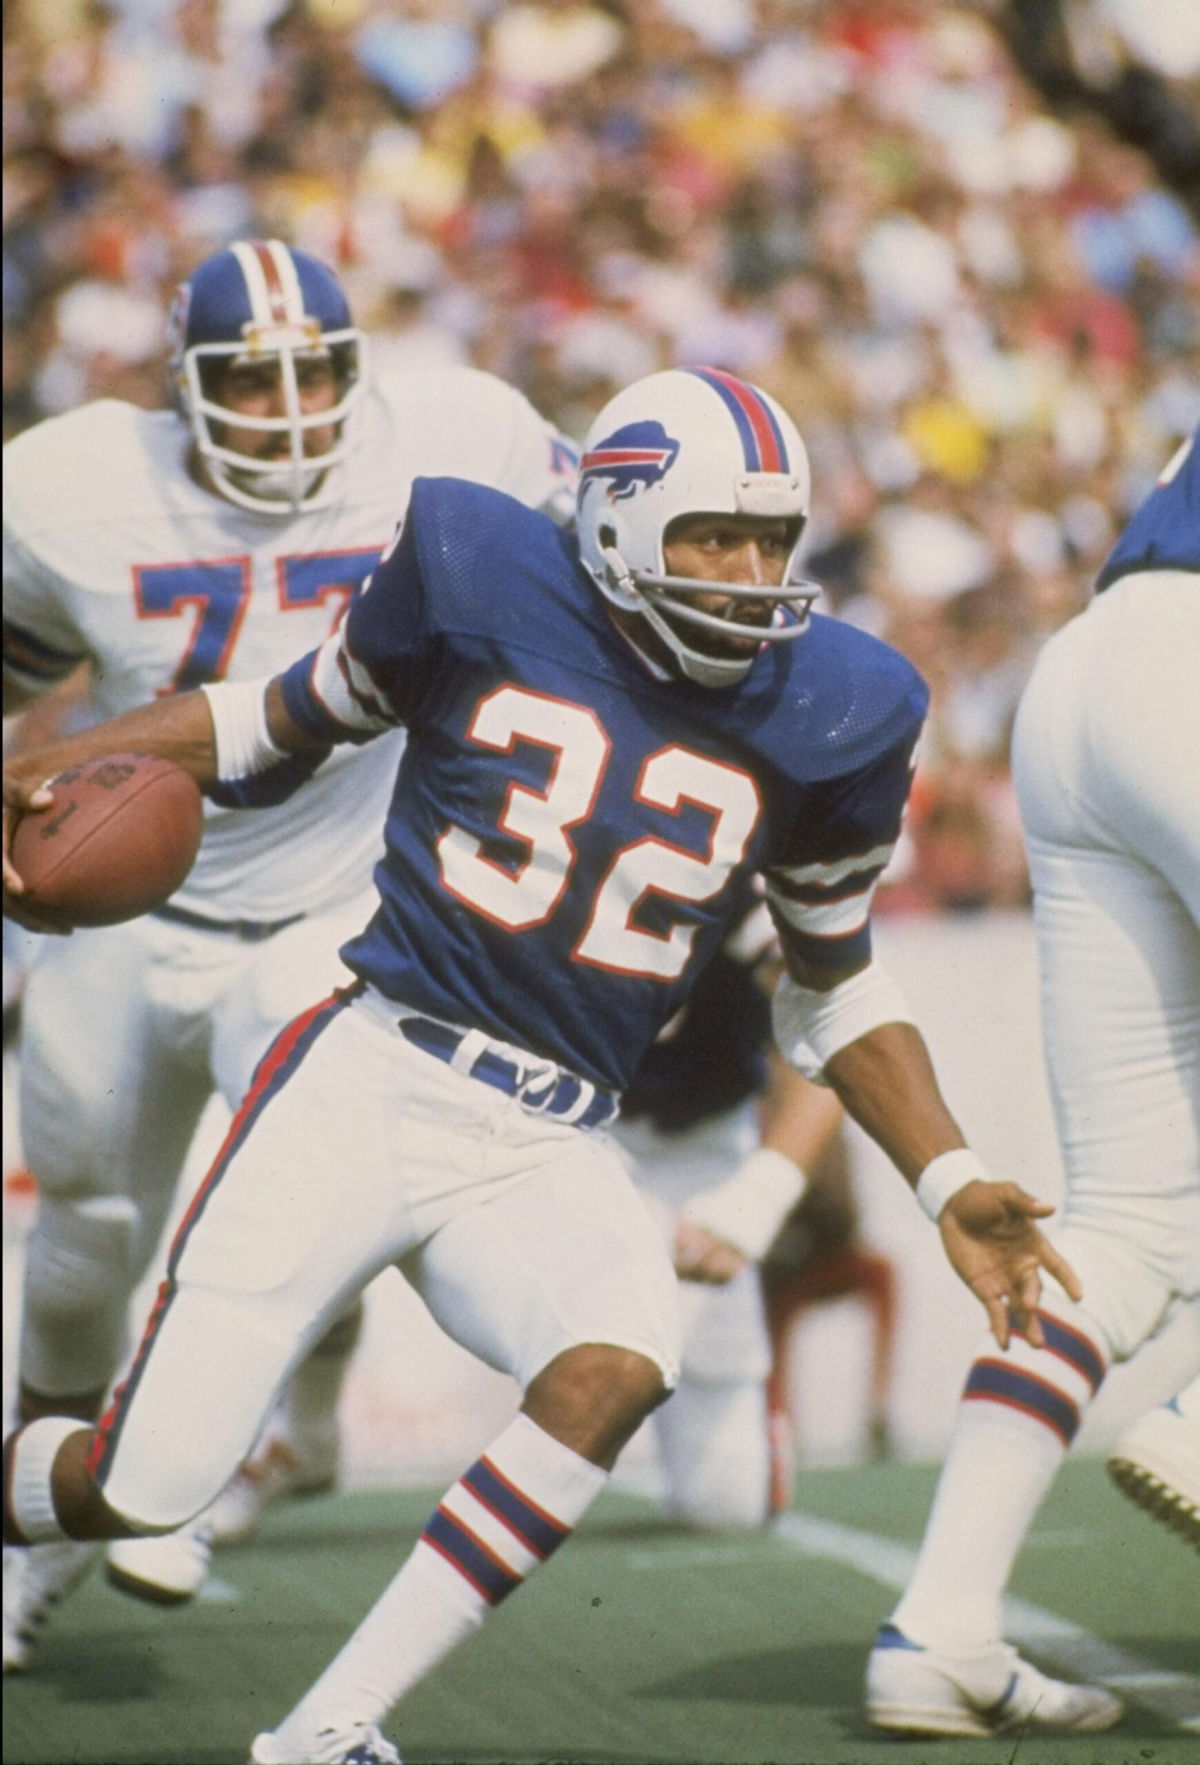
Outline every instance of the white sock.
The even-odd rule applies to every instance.
[[[484,1617],[568,1536],[607,1481],[608,1474],[551,1437],[522,1413],[447,1493],[412,1553],[343,1649],[275,1732],[284,1745],[309,1746],[320,1730],[351,1720],[380,1722],[390,1708],[482,1623]]]
[[[69,1536],[59,1523],[52,1500],[51,1477],[54,1463],[62,1443],[69,1437],[88,1426],[76,1418],[52,1416],[38,1419],[22,1427],[9,1443],[9,1485],[7,1499],[9,1513],[24,1542],[30,1545],[64,1539]]]
[[[1038,1351],[1017,1335],[1004,1353],[991,1344],[971,1366],[913,1576],[891,1620],[912,1641],[959,1655],[996,1643],[1003,1633],[1002,1602],[1014,1561],[1105,1372],[1104,1357],[1074,1319],[1069,1325],[1041,1311],[1048,1347]]]

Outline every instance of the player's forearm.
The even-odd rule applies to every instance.
[[[192,692],[158,700],[95,725],[70,737],[17,754],[5,766],[6,783],[18,782],[33,787],[84,761],[117,753],[132,752],[151,754],[172,761],[190,774],[203,787],[215,778],[215,750],[212,721],[202,692]]]
[[[914,1025],[900,1022],[879,1025],[838,1051],[825,1065],[825,1077],[851,1116],[872,1137],[913,1187],[926,1167],[942,1153],[964,1146],[964,1137],[941,1096],[925,1041]]]

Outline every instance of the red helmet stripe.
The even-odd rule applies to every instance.
[[[286,291],[272,252],[265,242],[258,240],[248,241],[263,275],[270,311],[270,323],[282,325],[287,324],[289,317]]]
[[[732,414],[742,436],[747,470],[784,473],[790,470],[782,434],[773,412],[755,388],[724,370],[704,368],[692,370],[721,396]]]

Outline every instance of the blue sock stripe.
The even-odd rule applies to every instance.
[[[501,1476],[486,1458],[482,1458],[463,1475],[462,1482],[483,1505],[512,1530],[523,1543],[541,1559],[548,1557],[569,1534],[569,1529],[535,1506],[513,1485]]]
[[[1042,1324],[1047,1348],[1073,1366],[1085,1378],[1094,1394],[1104,1380],[1107,1370],[1103,1358],[1092,1342],[1080,1332],[1044,1311],[1039,1311],[1038,1316]]]
[[[423,1539],[457,1570],[491,1605],[496,1605],[520,1584],[522,1577],[504,1564],[454,1516],[443,1507],[438,1507],[423,1532]]]
[[[1057,1389],[1026,1371],[991,1361],[980,1361],[972,1365],[963,1395],[964,1400],[989,1400],[1021,1410],[1050,1427],[1066,1445],[1070,1444],[1080,1425],[1081,1417],[1075,1404]]]

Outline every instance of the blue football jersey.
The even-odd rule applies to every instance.
[[[1175,453],[1156,486],[1128,523],[1097,579],[1097,593],[1126,575],[1155,570],[1200,571],[1200,430]]]
[[[761,871],[780,936],[809,959],[840,967],[869,955],[869,901],[898,833],[928,694],[908,661],[858,629],[818,616],[798,641],[763,646],[742,686],[718,691],[658,674],[623,635],[580,562],[573,537],[502,493],[449,478],[416,482],[402,533],[333,637],[284,675],[284,699],[295,722],[321,741],[364,740],[402,723],[409,733],[387,819],[385,855],[375,872],[380,904],[371,924],[341,952],[350,968],[396,1002],[534,1051],[609,1089],[624,1091],[643,1052],[685,1000],[693,979],[719,948],[749,876]]]

